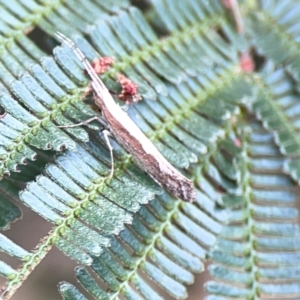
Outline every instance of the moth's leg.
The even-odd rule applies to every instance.
[[[106,122],[99,116],[95,116],[82,122],[76,124],[68,125],[57,126],[57,127],[62,128],[69,128],[81,126],[86,125],[95,120],[99,121],[103,126],[107,126]]]
[[[104,119],[99,116],[95,116],[85,121],[75,124],[70,125],[66,125],[58,126],[60,128],[65,128],[76,127],[86,125],[95,120],[99,121],[104,127],[101,131],[103,134],[104,138],[109,150],[111,159],[111,169],[109,178],[111,179],[113,177],[114,169],[113,149],[113,147],[112,147],[108,137],[113,135],[106,129],[107,128],[107,124]]]
[[[105,130],[102,130],[103,135],[108,147],[108,148],[110,152],[111,162],[111,169],[109,178],[111,179],[113,177],[114,169],[114,164],[113,151],[113,147],[112,147],[110,142],[109,140],[109,136],[113,136],[112,135],[107,129],[103,129]]]

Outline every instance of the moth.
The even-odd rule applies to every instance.
[[[167,190],[172,195],[186,201],[191,202],[195,200],[196,194],[192,181],[184,176],[167,161],[154,145],[144,134],[123,109],[115,102],[110,93],[100,78],[96,73],[90,63],[75,43],[61,33],[57,32],[56,35],[62,42],[69,46],[84,66],[91,79],[91,85],[93,90],[95,103],[99,108],[110,133],[121,146],[132,156],[139,166],[142,169],[152,177],[156,182]]]

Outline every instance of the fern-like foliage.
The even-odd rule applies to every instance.
[[[263,129],[260,124],[253,122],[247,132],[243,131],[242,146],[243,160],[241,164],[243,196],[241,201],[231,213],[228,225],[224,227],[217,243],[210,252],[212,263],[209,268],[211,276],[221,281],[211,281],[207,283],[207,289],[210,293],[218,296],[211,296],[206,299],[224,299],[228,297],[249,299],[257,297],[277,297],[281,299],[288,295],[295,295],[299,294],[298,275],[298,265],[299,248],[298,244],[299,226],[296,222],[299,212],[295,206],[297,198],[296,186],[287,175],[283,173],[284,158],[279,152],[277,147],[273,141],[270,133]]]
[[[148,299],[163,299],[156,290],[160,287],[174,297],[180,299],[188,297],[185,285],[191,284],[194,279],[193,272],[199,272],[203,270],[203,263],[200,261],[205,259],[208,249],[215,244],[216,237],[222,230],[222,222],[227,221],[227,213],[215,207],[216,201],[222,202],[224,194],[216,191],[212,192],[210,181],[213,174],[218,185],[225,187],[227,197],[233,194],[239,194],[234,183],[239,177],[238,170],[234,167],[238,165],[241,151],[233,142],[234,133],[229,130],[227,135],[219,141],[219,147],[228,153],[226,157],[216,153],[214,148],[205,155],[207,161],[212,163],[205,163],[195,172],[199,172],[204,168],[201,180],[203,191],[198,193],[196,203],[189,204],[176,201],[165,194],[158,197],[146,206],[143,206],[135,216],[131,224],[116,238],[111,239],[111,245],[98,257],[93,259],[91,269],[97,274],[95,279],[88,267],[80,267],[76,269],[76,277],[85,289],[96,299],[112,299],[121,294],[127,299],[139,299],[144,297]],[[74,286],[65,282],[60,285],[61,293],[65,299],[86,299]],[[147,285],[150,278],[158,286],[154,289]],[[102,286],[97,283],[100,278],[109,290],[104,290]],[[229,167],[229,161],[235,162],[233,166]]]
[[[298,282],[298,231],[296,201],[296,185],[292,180],[299,180],[298,104],[299,100],[298,41],[298,2],[290,0],[283,4],[274,0],[255,2],[241,1],[240,5],[230,6],[236,1],[168,0],[136,1],[111,0],[99,1],[16,1],[1,3],[1,29],[0,104],[5,114],[0,120],[0,227],[5,230],[22,215],[17,202],[23,203],[53,225],[52,229],[31,252],[26,250],[0,232],[0,251],[20,261],[19,269],[0,259],[0,274],[8,280],[1,296],[8,300],[54,245],[79,264],[74,272],[81,288],[64,281],[58,287],[63,299],[163,299],[163,291],[178,299],[188,298],[188,286],[194,282],[194,273],[202,272],[208,257],[211,263],[208,269],[212,279],[206,285],[208,299],[279,297],[298,297],[300,293]],[[134,164],[132,157],[113,141],[115,164],[114,176],[109,180],[110,164],[109,152],[100,131],[101,124],[94,122],[82,127],[59,128],[84,121],[98,114],[85,100],[92,100],[89,90],[89,80],[81,64],[71,50],[55,41],[54,33],[58,30],[72,38],[90,61],[102,56],[115,57],[115,63],[100,77],[111,91],[119,91],[118,75],[123,74],[137,84],[143,100],[129,107],[127,112],[166,158],[193,180],[198,196],[194,204],[183,203],[167,194]],[[26,35],[36,27],[41,32],[47,46],[40,50],[41,42],[35,43],[34,33]],[[256,61],[263,60],[262,68],[252,69],[250,48]],[[235,21],[240,24],[241,18],[245,29],[235,28]],[[45,55],[49,48],[53,49],[53,55]]]

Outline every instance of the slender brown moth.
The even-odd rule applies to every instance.
[[[95,103],[100,109],[105,122],[109,131],[121,146],[123,146],[128,153],[131,154],[140,167],[152,177],[156,182],[162,186],[173,195],[185,201],[191,201],[195,200],[196,196],[192,181],[185,177],[166,160],[153,144],[130,118],[126,112],[115,102],[105,85],[96,73],[90,63],[76,44],[58,31],[56,35],[62,42],[69,46],[85,67],[87,72],[91,78],[91,85],[94,93]],[[107,134],[105,137],[112,152],[108,139]],[[113,171],[113,158],[112,160],[112,173]],[[84,125],[90,120],[87,120]]]

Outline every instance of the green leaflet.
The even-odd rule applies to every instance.
[[[299,41],[298,38],[297,25],[299,22],[297,15],[299,12],[299,2],[291,0],[284,5],[276,1],[259,1],[258,6],[260,6],[261,12],[253,14],[248,18],[249,32],[252,36],[254,44],[262,53],[273,60],[278,63],[294,60],[297,56],[297,49]],[[276,48],[272,46],[276,44]],[[289,47],[286,47],[288,43]]]
[[[66,23],[66,18],[70,22],[78,22],[73,24],[76,29],[78,25],[84,25],[79,30],[84,30],[87,25],[91,24],[91,21],[102,17],[108,13],[117,13],[122,8],[128,7],[130,1],[124,0],[107,0],[105,4],[101,3],[96,3],[92,1],[86,1],[84,4],[75,2],[74,0],[69,0],[64,5],[59,1],[45,1],[41,2],[27,1],[16,1],[14,0],[9,4],[4,1],[1,2],[2,14],[1,30],[6,33],[5,37],[1,37],[4,41],[6,37],[14,37],[20,35],[21,31],[26,29],[34,24],[39,24],[43,30],[48,31],[47,30],[55,30],[57,24],[61,26]],[[75,7],[80,11],[85,12],[86,15],[82,14],[80,17],[74,10],[68,10],[66,6]],[[35,51],[39,49],[34,47]],[[0,44],[4,44],[2,40]],[[77,20],[81,20],[81,23]]]
[[[34,65],[30,67],[30,71],[23,74],[19,81],[15,81],[11,84],[11,88],[18,101],[7,95],[2,95],[1,102],[8,113],[6,117],[0,120],[3,125],[2,136],[2,174],[17,170],[17,165],[26,161],[36,159],[34,148],[46,150],[53,148],[59,151],[66,147],[74,150],[76,146],[72,137],[84,141],[88,138],[86,131],[81,127],[69,128],[64,131],[71,133],[71,137],[65,134],[53,124],[53,120],[57,125],[77,123],[95,114],[87,106],[83,105],[78,97],[83,90],[73,83],[86,85],[87,81],[82,71],[69,56],[68,49],[57,48],[55,52],[57,60],[66,72],[71,68],[73,72],[66,75],[52,58],[43,58],[41,65]],[[186,168],[192,162],[196,162],[198,153],[206,153],[208,144],[215,141],[217,137],[222,135],[223,131],[208,123],[203,119],[201,124],[197,125],[204,140],[199,142],[192,136],[186,132],[198,122],[195,121],[201,117],[195,114],[183,123],[184,130],[174,126],[175,119],[167,115],[171,108],[176,118],[176,124],[180,121],[177,114],[185,104],[185,98],[189,98],[190,106],[186,108],[186,114],[190,108],[197,109],[198,100],[193,99],[199,97],[204,99],[215,91],[207,85],[209,81],[217,81],[217,89],[220,89],[225,80],[221,76],[235,76],[234,71],[230,71],[231,66],[224,63],[224,67],[214,67],[216,72],[212,72],[209,64],[205,70],[201,59],[202,68],[201,73],[208,73],[208,79],[203,75],[196,80],[190,79],[187,84],[180,86],[178,90],[168,87],[173,100],[167,104],[163,97],[160,102],[164,101],[163,106],[159,103],[151,117],[152,122],[157,124],[148,124],[148,128],[139,122],[141,127],[147,132],[152,127],[162,127],[155,143],[161,152],[176,166]],[[135,34],[139,44],[145,48],[139,53],[135,47],[136,56],[144,58],[147,52],[150,60],[152,57],[151,52],[158,47],[170,46],[179,39],[187,39],[185,31],[178,32],[176,36],[161,44],[141,15],[136,9],[131,9],[129,13],[122,13],[118,19],[114,18],[112,25],[116,26],[116,22],[127,22],[128,32],[137,32],[137,25],[133,21],[139,22],[147,39],[140,35]],[[237,108],[228,104],[219,104],[225,107],[219,111],[218,119],[225,120],[229,118],[232,113],[239,113]],[[78,42],[86,53],[93,53],[94,57],[96,52],[85,40],[79,38]],[[145,113],[146,108],[149,115],[152,104],[144,106],[142,103],[138,108],[141,113]],[[202,111],[208,118],[212,117],[208,101],[206,103],[206,111]],[[206,93],[200,90],[198,79],[209,88]],[[137,113],[134,108],[129,112],[133,118]],[[99,28],[92,31],[91,36],[100,33]],[[152,76],[149,80],[154,83],[159,80]],[[163,130],[169,130],[172,134],[165,135]],[[150,64],[157,69],[155,59]],[[143,69],[143,74],[149,74],[148,69]],[[149,49],[148,40],[154,44]],[[130,76],[134,76],[135,72],[130,71]],[[148,84],[146,91],[152,90]],[[94,125],[90,125],[91,128],[100,128]],[[218,56],[218,60],[222,61],[222,56]],[[155,120],[153,114],[159,114]],[[160,123],[164,123],[165,128],[160,126]],[[164,91],[160,88],[155,89],[159,91]],[[212,54],[216,58],[216,51]],[[201,26],[197,31],[201,32]],[[165,136],[163,142],[161,136]],[[115,46],[119,45],[117,40]],[[132,64],[131,60],[127,64]]]
[[[103,181],[107,176],[109,169],[109,157],[107,152],[101,144],[101,140],[95,136],[93,140],[83,148],[78,146],[76,153],[68,152],[64,155],[57,158],[56,165],[50,165],[46,169],[49,179],[43,176],[37,177],[37,184],[33,183],[29,184],[26,191],[21,193],[21,199],[28,205],[44,217],[57,224],[57,228],[48,241],[49,245],[54,241],[59,248],[67,254],[83,264],[90,265],[92,257],[97,253],[98,249],[109,245],[109,241],[105,238],[108,234],[116,233],[123,228],[123,223],[129,223],[131,217],[127,211],[139,209],[138,202],[145,202],[141,196],[147,197],[145,180],[139,173],[136,179],[143,180],[143,185],[134,186],[133,177],[128,180],[121,172],[107,187]],[[162,204],[155,206],[154,211],[160,213],[157,217],[163,221],[169,210],[173,208],[178,224],[187,224],[182,229],[189,230],[192,236],[188,237],[174,226],[168,226],[168,233],[177,244],[191,246],[193,253],[203,259],[206,251],[199,245],[204,237],[206,247],[212,246],[215,242],[215,234],[220,232],[208,233],[187,217],[196,217],[202,210],[194,211],[192,206],[185,206],[185,214],[177,214],[174,199],[161,198]],[[231,104],[224,104],[224,113],[210,120],[208,115],[202,121],[211,126],[211,130],[206,132],[203,141],[208,146],[221,138],[223,140],[230,127],[224,121],[230,114],[240,112]],[[187,253],[185,255],[175,244],[171,247],[167,240],[161,246],[165,253],[178,260],[178,263],[195,270],[195,265],[191,267],[195,258]],[[134,236],[128,231],[121,231],[120,236],[124,242],[130,245],[138,255],[144,255],[144,245],[134,240]],[[229,157],[223,157],[216,165],[215,173],[220,174],[214,179],[221,182],[228,177],[223,165],[230,162]],[[174,91],[170,88],[170,94],[175,96],[163,100],[169,110],[171,108],[175,109],[183,100],[179,93]],[[200,99],[204,98],[197,107],[193,94],[182,88],[181,92],[184,96],[193,100],[190,122],[196,117],[193,106],[201,113],[202,102],[205,102],[205,93]],[[181,268],[175,264],[168,280],[180,290],[181,296],[186,294],[185,286],[175,280],[184,280],[171,276],[178,275],[176,269]],[[133,221],[132,225],[145,240],[149,242],[153,239],[151,233],[137,221]],[[208,200],[204,194],[199,199],[199,205],[203,205],[202,209],[208,209],[209,214],[214,212],[213,203],[216,199]],[[230,138],[226,139],[221,147],[229,154],[238,155],[239,153]],[[152,223],[154,217],[148,212],[149,225],[159,232],[165,223]],[[169,270],[168,264],[173,264],[168,258],[159,253],[152,259],[158,259],[157,255],[166,265],[164,270]],[[151,277],[158,274],[155,266],[147,265],[147,273]],[[151,291],[139,277],[136,283],[143,288],[143,293],[147,294]],[[142,121],[149,120],[148,115],[137,115],[138,109],[134,115],[138,116],[140,126],[144,129]],[[111,283],[114,290],[119,289],[112,277],[104,279]],[[187,130],[192,131],[193,125],[185,122],[185,135],[188,136]],[[205,227],[209,224],[217,226],[216,222],[206,217]],[[202,188],[209,193],[208,184],[203,186],[204,179],[199,179]],[[184,279],[186,284],[192,282],[192,276],[190,272],[185,274],[190,280]],[[115,220],[113,204],[105,199],[113,201],[116,205],[116,218]],[[94,191],[99,191],[106,198],[102,199],[96,195]],[[135,175],[140,172],[131,169],[129,174]],[[195,82],[191,81],[187,87],[195,87]],[[95,268],[104,276],[101,272],[102,268],[96,264]],[[181,121],[176,111],[176,119],[179,125]],[[215,153],[215,147],[213,147],[208,157]],[[91,230],[86,224],[92,225],[97,231]],[[157,190],[148,191],[150,197]],[[86,237],[90,234],[91,238],[83,240],[82,235]],[[125,181],[125,185],[120,185],[119,180]],[[106,153],[106,161],[100,162]],[[197,271],[202,269],[199,261]],[[148,190],[151,186],[151,181],[148,180]],[[116,220],[120,222],[120,227],[116,226]],[[129,293],[131,288],[127,287],[125,292]],[[155,277],[156,282],[160,282],[159,277]],[[174,293],[173,289],[168,289],[169,293]],[[120,170],[125,169],[122,165],[121,161]],[[222,88],[215,91],[222,93]],[[216,192],[213,197],[219,198]],[[108,205],[105,212],[105,201]],[[77,246],[75,241],[81,241]],[[123,214],[121,209],[126,209]],[[161,134],[167,134],[166,130]],[[113,188],[113,194],[109,186]],[[197,141],[196,136],[192,139]],[[227,181],[231,180],[230,175]],[[237,97],[236,102],[240,102]],[[234,173],[232,168],[230,173]],[[65,226],[70,226],[71,230]],[[88,291],[91,286],[87,286]],[[206,110],[208,106],[204,106]],[[222,132],[221,136],[218,132]],[[160,276],[164,276],[162,272]]]
[[[254,111],[258,118],[262,119],[266,127],[274,132],[274,139],[279,148],[280,152],[289,158],[284,165],[284,170],[292,176],[297,181],[299,177],[297,167],[298,157],[300,153],[300,145],[297,130],[298,132],[298,118],[299,102],[298,100],[299,94],[296,90],[296,85],[285,69],[281,68],[274,70],[274,65],[270,62],[262,71],[259,80],[260,88],[255,100],[250,105],[252,110]]]
[[[179,230],[179,226],[184,224],[181,219],[188,215],[188,210],[184,213],[178,212],[178,205],[185,207],[187,205],[175,201],[166,195],[152,201],[148,206],[144,206],[135,217],[131,226],[126,230],[121,232],[118,238],[111,240],[111,246],[100,255],[99,258],[95,258],[91,267],[96,273],[99,278],[109,286],[110,293],[108,293],[98,286],[87,268],[80,268],[76,270],[76,276],[85,289],[97,300],[100,296],[104,299],[114,298],[120,293],[126,298],[145,296],[147,299],[160,298],[159,294],[144,281],[136,271],[137,266],[150,278],[163,289],[175,297],[183,297],[187,294],[184,284],[191,284],[194,280],[191,272],[199,272],[204,268],[199,258],[205,258],[200,254],[207,251],[199,245],[203,242],[207,243],[207,235],[211,235],[210,247],[215,241],[214,235],[209,232],[206,228],[202,228],[197,218],[188,224],[191,238]],[[208,204],[212,201],[199,193],[197,201],[198,206],[203,201]],[[60,290],[66,300],[70,288],[74,291],[74,287],[70,287],[66,290]],[[133,291],[129,285],[129,280],[139,291],[139,293]],[[134,252],[131,257],[125,249],[129,246]],[[176,214],[176,225],[171,224],[174,213]],[[191,254],[189,249],[193,249],[197,252]],[[201,207],[192,206],[197,210]],[[168,281],[167,285],[160,283]],[[214,220],[206,216],[207,220]],[[182,243],[180,248],[176,245]],[[165,231],[166,236],[161,234]],[[198,246],[202,251],[197,250]],[[152,228],[156,224],[156,229]],[[199,230],[203,234],[199,235]],[[148,218],[143,217],[147,214]],[[218,223],[219,219],[214,222]],[[119,257],[117,261],[115,257]]]
[[[134,1],[142,10],[123,0],[87,1],[23,1],[1,2],[0,103],[8,114],[0,120],[0,228],[5,230],[22,215],[17,205],[19,191],[21,201],[52,224],[53,228],[31,253],[0,233],[0,251],[21,261],[20,268],[13,267],[3,259],[0,263],[0,274],[7,279],[6,291],[13,294],[54,245],[80,264],[75,271],[82,290],[66,282],[60,283],[59,290],[64,299],[163,299],[163,291],[175,298],[188,298],[188,285],[193,283],[194,273],[202,272],[208,255],[212,262],[208,269],[212,278],[206,285],[208,299],[283,297],[299,297],[299,245],[295,185],[290,178],[299,181],[299,60],[298,55],[300,7],[298,1],[239,1],[246,25],[247,35],[237,35],[231,11],[223,7],[224,1],[176,0]],[[114,56],[116,61],[102,79],[110,89],[118,88],[117,74],[122,73],[138,84],[143,101],[130,107],[127,112],[167,159],[193,179],[198,195],[196,203],[188,204],[172,199],[134,165],[132,159],[112,140],[116,162],[115,175],[109,182],[110,157],[100,132],[101,126],[94,122],[85,127],[59,129],[59,125],[79,123],[98,113],[82,101],[89,81],[72,52],[63,46],[55,47],[52,56],[47,56],[25,33],[38,26],[44,32],[49,48],[54,48],[53,33],[59,30],[73,39],[91,61],[101,55]],[[240,72],[240,54],[251,48],[265,60],[263,65],[257,65],[259,72],[246,75]],[[250,119],[245,107],[254,114]],[[243,129],[250,124],[252,133]],[[257,118],[268,131],[263,130]]]
[[[82,122],[95,114],[88,106],[83,105],[80,98],[84,90],[82,86],[87,86],[87,80],[70,49],[58,47],[54,50],[56,61],[51,58],[44,58],[40,65],[31,66],[29,72],[24,73],[18,81],[14,81],[10,84],[10,88],[14,95],[15,99],[5,94],[0,97],[0,102],[9,115],[1,120],[7,127],[6,131],[13,129],[18,132],[4,134],[1,145],[6,148],[5,159],[2,163],[0,175],[15,169],[7,169],[7,165],[18,164],[22,157],[29,159],[35,154],[29,152],[28,145],[42,150],[53,149],[59,151],[65,147],[74,151],[76,147],[72,137],[82,141],[87,141],[88,137],[86,131],[81,127],[69,128],[65,130],[71,134],[71,138],[55,126]],[[188,84],[182,86],[182,92],[189,93],[190,102],[193,106],[198,103],[191,98],[202,92],[198,82],[187,78],[186,66],[177,65],[169,60],[165,48],[177,44],[183,43],[184,48],[179,52],[173,53],[180,58],[175,61],[182,61],[181,57],[192,57],[198,69],[193,71],[201,75],[200,82],[206,85],[207,91],[202,97],[206,97],[214,91],[215,87],[210,87],[208,83],[218,81],[217,88],[227,83],[227,76],[236,76],[234,68],[236,55],[232,55],[231,63],[224,61],[228,58],[217,52],[224,46],[216,41],[222,42],[220,36],[214,39],[215,44],[208,49],[203,49],[203,56],[195,53],[193,47],[186,47],[185,42],[197,46],[205,36],[206,27],[196,24],[192,35],[189,28],[177,31],[170,38],[163,40],[158,39],[151,28],[137,9],[132,8],[127,12],[120,13],[119,17],[113,17],[99,23],[90,33],[91,40],[95,42],[95,49],[103,55],[116,56],[117,62],[108,76],[115,81],[115,76],[119,72],[125,73],[141,87],[140,93],[146,98],[156,98],[154,91],[150,96],[151,86],[157,91],[166,94],[166,84],[158,86],[159,78],[163,74],[178,74],[178,78],[174,80],[168,75],[168,81],[176,82],[188,79]],[[180,141],[184,140],[202,153],[206,151],[205,146],[199,142],[189,139],[185,133],[171,128],[176,132],[176,136]],[[91,60],[97,57],[96,51],[85,41],[81,38],[77,38],[78,44]],[[185,105],[176,89],[173,97],[176,106]],[[122,36],[126,35],[131,38],[132,43],[122,44],[115,34]],[[189,126],[195,126],[195,121],[184,120],[183,129],[189,131]],[[23,123],[16,127],[5,120],[12,117]],[[189,161],[196,161],[194,156],[184,162],[180,163],[179,167],[187,167]],[[204,120],[201,124],[196,121],[200,129],[208,126]],[[206,64],[209,60],[213,61],[217,57],[218,65]],[[183,148],[178,144],[176,151],[180,151],[184,157]],[[165,142],[175,144],[177,141],[173,139]],[[158,148],[163,151],[163,146],[157,141]],[[155,51],[159,49],[163,51],[157,56]],[[127,44],[134,45],[133,48],[127,49]],[[161,65],[162,61],[167,63],[164,69]],[[104,33],[111,38],[105,41]],[[223,110],[220,114],[220,118],[227,112]],[[170,160],[176,164],[176,158]],[[126,28],[119,26],[126,23]],[[167,156],[171,157],[175,155],[171,153]],[[189,86],[192,91],[187,91]],[[13,158],[18,157],[18,162]],[[171,108],[175,114],[175,108]],[[200,116],[195,116],[199,120]],[[211,130],[216,130],[212,126]],[[151,77],[147,77],[151,73]]]
[[[77,278],[90,295],[97,299],[109,299],[117,297],[120,293],[127,299],[144,297],[148,299],[160,299],[159,291],[149,286],[136,270],[140,270],[158,286],[176,298],[184,298],[187,294],[185,285],[193,283],[193,272],[200,272],[203,268],[202,262],[209,248],[216,243],[216,235],[222,232],[222,222],[227,219],[225,211],[215,209],[215,201],[220,201],[222,193],[216,191],[211,197],[206,194],[210,192],[208,185],[211,180],[208,173],[204,172],[199,182],[203,183],[205,179],[208,186],[201,186],[202,191],[198,191],[198,196],[195,204],[182,203],[171,198],[165,194],[156,198],[147,205],[142,207],[134,217],[132,223],[115,238],[111,238],[111,245],[101,253],[99,257],[94,257],[91,267],[97,275],[108,287],[108,291],[103,290],[98,284],[88,267],[79,267],[76,271]],[[239,162],[241,150],[233,142],[234,133],[230,132],[229,137],[224,137],[218,142],[220,147],[227,152],[227,156],[215,164],[217,172],[226,179],[223,165],[226,160]],[[73,296],[72,300],[81,294],[71,285],[65,285],[59,289],[65,300],[71,292]],[[215,156],[215,148],[211,148],[204,161],[195,172],[200,174],[201,170]],[[133,251],[131,255],[125,250],[129,247]],[[219,176],[214,179],[219,181]]]
[[[249,299],[260,293],[273,296],[282,297],[286,294],[297,294],[298,268],[294,267],[299,250],[298,239],[299,225],[293,222],[298,215],[298,209],[294,207],[296,200],[295,184],[282,171],[283,160],[268,132],[264,130],[258,123],[251,123],[252,131],[243,137],[242,144],[243,144],[244,160],[240,169],[243,174],[242,181],[244,201],[238,205],[235,211],[229,219],[229,224],[224,227],[217,244],[210,252],[210,256],[213,262],[209,269],[211,276],[222,281],[211,281],[207,283],[206,288],[210,293],[221,297],[243,297]],[[244,216],[239,221],[236,217],[237,213]],[[207,299],[216,299],[211,296]],[[286,280],[290,281],[283,284]]]
[[[221,224],[226,218],[222,211],[217,212],[214,207],[216,201],[220,201],[222,195],[216,191],[211,198],[204,193],[210,193],[209,185],[211,181],[209,172],[203,172],[203,178],[199,179],[199,184],[206,180],[207,185],[200,185],[204,192],[199,192],[196,205],[177,202],[165,195],[154,200],[148,205],[141,208],[129,227],[121,232],[117,239],[111,237],[111,245],[101,253],[99,257],[94,257],[91,267],[97,275],[108,287],[108,291],[103,290],[96,282],[88,268],[81,267],[76,270],[77,278],[88,292],[96,299],[102,298],[107,299],[117,297],[120,292],[127,299],[145,297],[149,299],[160,298],[159,294],[151,288],[147,284],[138,274],[136,270],[136,266],[141,270],[159,286],[175,297],[182,298],[188,294],[184,285],[194,282],[192,272],[199,272],[203,268],[200,259],[205,259],[206,249],[212,246],[216,241],[215,235],[221,232]],[[225,167],[230,162],[239,160],[240,151],[233,141],[233,136],[227,133],[231,138],[227,138],[223,135],[220,142],[220,147],[226,152],[227,156],[214,163],[215,167],[215,173],[220,175],[214,178],[216,184],[225,180],[230,181],[231,179]],[[60,290],[64,298],[68,299],[70,292],[74,300],[82,295],[71,285],[63,285]],[[200,174],[201,170],[206,164],[210,166],[210,160],[215,154],[215,147],[213,147],[206,156],[199,168],[195,173]],[[156,120],[145,114],[139,116],[141,127],[145,129],[141,120]],[[129,281],[140,291],[139,295],[128,285]],[[126,250],[128,246],[134,252],[131,257]],[[234,174],[234,166],[232,164],[230,174]],[[169,283],[161,285],[162,280]],[[168,99],[164,99],[164,103],[168,103]],[[229,193],[237,191],[229,189]],[[183,210],[178,210],[179,204]],[[198,110],[201,111],[201,104]],[[145,109],[145,113],[150,111]],[[233,155],[230,159],[228,155]],[[236,179],[240,177],[232,176]],[[166,236],[162,235],[165,231]],[[152,262],[148,262],[150,258]]]

